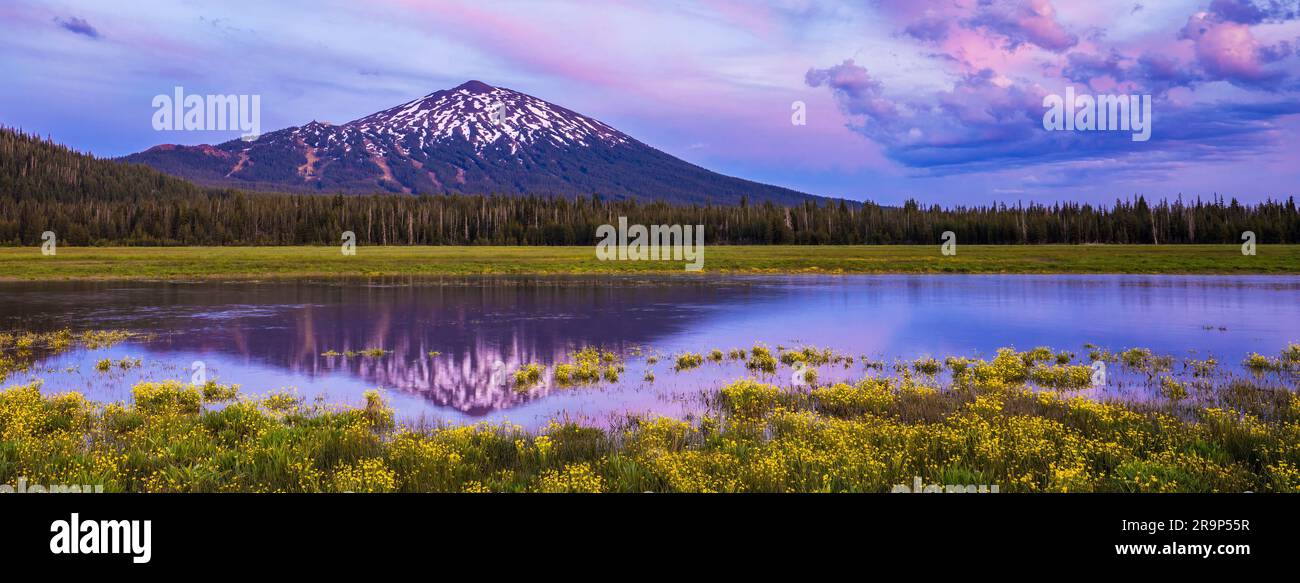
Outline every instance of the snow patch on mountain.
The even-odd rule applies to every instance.
[[[362,144],[369,155],[389,156],[395,151],[394,144],[412,144],[422,151],[431,144],[446,144],[458,141],[466,143],[478,154],[489,148],[503,146],[512,154],[529,145],[547,143],[557,147],[588,147],[597,143],[613,146],[632,142],[630,137],[601,122],[520,92],[472,81],[455,88],[436,92],[386,110],[337,126],[314,121],[304,126],[290,129],[290,137],[318,149],[342,148],[346,154],[356,144]],[[504,108],[503,112],[496,114],[497,108]],[[246,145],[255,148],[256,141]]]

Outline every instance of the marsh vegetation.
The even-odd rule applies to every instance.
[[[918,476],[926,482],[1000,484],[1001,491],[1054,492],[1300,491],[1300,397],[1296,393],[1300,346],[1289,345],[1263,369],[1244,361],[1241,376],[1204,360],[1176,360],[1139,349],[1119,352],[1122,366],[1135,368],[1165,397],[1147,402],[1100,402],[1078,394],[1092,368],[1045,347],[1022,352],[1004,348],[988,359],[954,356],[883,364],[810,346],[777,349],[756,345],[742,353],[751,375],[702,392],[707,412],[682,418],[647,415],[629,416],[604,426],[558,420],[536,432],[508,424],[439,425],[399,423],[380,392],[368,392],[360,406],[346,407],[307,400],[290,391],[251,396],[232,386],[171,381],[136,383],[129,402],[93,403],[75,392],[45,394],[38,382],[11,385],[0,392],[0,483],[23,477],[43,483],[102,483],[107,491],[150,492],[248,491],[261,492],[401,491],[506,492],[885,492]],[[549,376],[578,390],[617,378],[624,356],[586,347],[551,369],[527,365],[514,374],[524,386]],[[777,367],[852,367],[860,375],[854,381],[789,385]],[[48,336],[0,335],[6,355],[27,345],[66,346],[89,339],[59,332]],[[699,353],[688,353],[697,368],[707,359]],[[696,375],[690,368],[676,368],[674,375]]]

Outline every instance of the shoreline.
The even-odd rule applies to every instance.
[[[321,272],[208,274],[191,276],[118,275],[57,277],[7,277],[0,274],[0,284],[35,283],[110,283],[115,282],[193,284],[218,283],[276,283],[306,281],[354,281],[399,278],[431,282],[442,280],[501,278],[535,278],[539,280],[571,278],[576,281],[606,279],[630,279],[647,277],[688,282],[707,282],[735,278],[785,277],[792,278],[882,276],[952,277],[961,276],[1021,276],[1025,277],[1086,276],[1206,277],[1213,278],[1252,277],[1277,278],[1300,277],[1300,272],[999,272],[951,272],[883,271],[869,272],[775,271],[737,271],[733,270],[678,275],[674,273],[657,271],[633,272],[495,272],[469,273],[400,273],[396,272],[352,273]]]
[[[38,247],[0,248],[0,281],[56,281],[139,280],[184,281],[415,276],[571,275],[575,276],[642,275],[680,275],[697,278],[724,275],[791,275],[980,274],[1285,275],[1300,275],[1300,245],[1260,245],[1255,256],[1243,256],[1237,244],[1206,245],[962,245],[955,256],[943,256],[937,246],[708,246],[702,272],[685,271],[685,261],[599,261],[592,246],[381,246],[357,248],[357,255],[343,256],[336,246],[242,247],[60,247],[54,256],[43,256]]]

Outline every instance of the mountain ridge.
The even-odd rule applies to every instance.
[[[791,204],[822,197],[716,173],[653,148],[603,122],[521,92],[472,80],[454,88],[441,90],[339,125],[316,121],[263,134],[252,141],[232,140],[214,145],[185,146],[166,143],[120,158],[209,186],[293,192],[440,194],[504,194],[599,195],[680,203],[733,204],[746,200]]]

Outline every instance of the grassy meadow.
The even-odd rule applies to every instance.
[[[0,248],[0,279],[19,280],[73,279],[167,279],[326,276],[525,274],[686,274],[683,261],[599,261],[592,247],[449,246],[441,247],[358,247],[355,255],[345,257],[337,247],[62,247],[52,256],[43,256],[38,248]],[[1256,256],[1243,256],[1238,245],[1032,245],[960,245],[955,256],[943,256],[938,246],[706,246],[703,273],[995,273],[1028,274],[1083,273],[1184,274],[1300,274],[1300,245],[1259,245]]]

